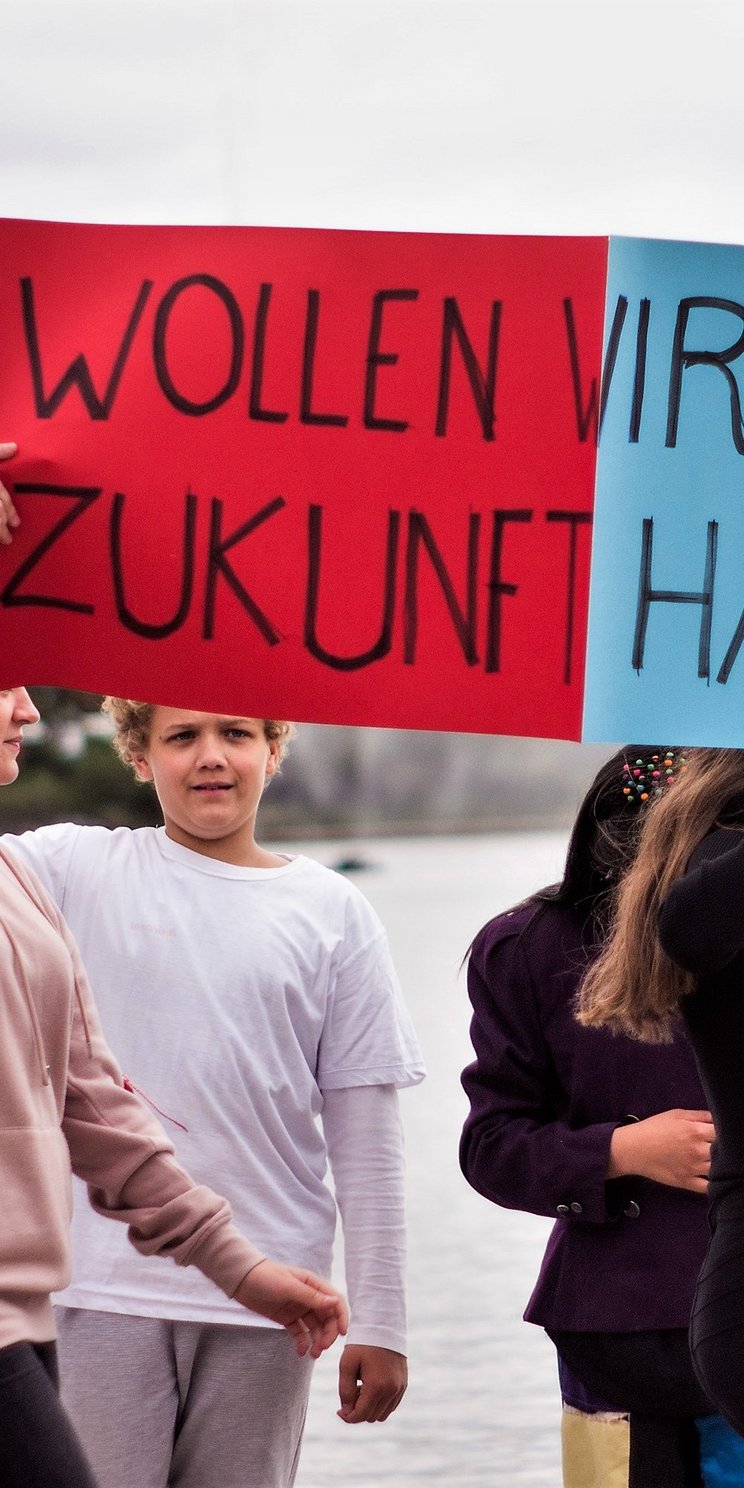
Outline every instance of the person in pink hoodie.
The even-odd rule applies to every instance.
[[[55,1334],[50,1295],[69,1280],[70,1172],[83,1178],[96,1211],[127,1224],[130,1241],[141,1254],[170,1257],[179,1265],[195,1265],[231,1298],[288,1329],[299,1355],[319,1356],[347,1327],[346,1303],[335,1289],[308,1270],[274,1263],[247,1241],[232,1224],[228,1203],[203,1185],[197,1185],[175,1161],[171,1140],[126,1083],[105,1041],[76,946],[58,910],[34,875],[0,850],[0,1240],[0,1482],[4,1488],[95,1488],[95,1481],[57,1394]],[[23,726],[38,720],[38,712],[24,687],[0,688],[0,786],[17,778]],[[9,494],[0,481],[0,543],[9,541],[18,520]],[[0,445],[0,460],[14,453],[15,445]]]

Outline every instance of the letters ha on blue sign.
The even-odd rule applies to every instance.
[[[744,247],[611,238],[608,277],[601,426],[596,486],[583,737],[589,740],[662,737],[687,745],[744,746],[744,431],[741,408],[744,385]]]

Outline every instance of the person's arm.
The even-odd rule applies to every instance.
[[[744,948],[744,832],[721,827],[709,834],[698,846],[685,873],[672,886],[659,912],[658,931],[663,950],[679,965],[692,973],[708,973],[725,968]]]
[[[385,1420],[398,1407],[407,1386],[405,1279],[406,1245],[404,1205],[404,1151],[397,1093],[392,1085],[374,1085],[326,1090],[322,1120],[337,1201],[342,1218],[347,1286],[351,1309],[349,1336],[339,1365],[340,1418],[350,1424]]]
[[[30,829],[20,834],[1,833],[0,843],[19,862],[32,872],[40,882],[64,916],[66,888],[73,854],[81,833],[106,833],[104,828],[84,827],[68,822]]]
[[[74,941],[61,918],[57,917],[59,932],[66,941],[75,970],[77,995],[72,1023],[68,1075],[62,1125],[74,1172],[86,1182],[92,1205],[101,1215],[127,1223],[130,1241],[141,1254],[169,1257],[181,1265],[195,1265],[219,1288],[242,1305],[285,1326],[294,1339],[298,1354],[317,1356],[347,1330],[347,1306],[335,1287],[302,1268],[284,1266],[265,1257],[233,1226],[228,1203],[205,1186],[196,1184],[175,1160],[172,1144],[159,1124],[136,1096],[125,1088],[120,1069],[107,1046]]]
[[[13,530],[18,527],[20,520],[11,495],[4,483],[0,479],[0,543],[6,545],[12,541]],[[12,442],[0,442],[0,461],[7,461],[17,454],[17,445]]]
[[[685,1189],[698,1194],[707,1194],[711,1148],[716,1135],[709,1111],[676,1108],[616,1127],[611,1139],[607,1175],[609,1179],[628,1176],[640,1176],[668,1186]]]
[[[518,919],[512,930],[507,919],[483,929],[474,943],[468,963],[468,990],[474,1011],[470,1031],[476,1060],[463,1071],[462,1082],[471,1106],[460,1141],[460,1164],[466,1180],[482,1195],[501,1206],[581,1222],[605,1223],[614,1217],[606,1185],[612,1136],[618,1121],[591,1123],[575,1131],[557,1114],[560,1083],[546,1028],[557,997],[554,987],[548,995],[549,968],[544,968],[542,981],[529,970]],[[574,938],[562,976],[566,1009],[563,1038],[586,1046],[583,1060],[592,1061],[594,1040],[571,1018],[570,1001],[575,980],[569,975],[570,958],[581,955]],[[582,1065],[578,1051],[574,1058],[579,1073]]]

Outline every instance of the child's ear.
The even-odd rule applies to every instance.
[[[269,755],[267,761],[265,773],[266,779],[270,779],[279,767],[279,739],[272,739],[268,741],[269,747]]]
[[[153,780],[153,774],[145,755],[135,755],[133,758],[133,765],[135,773],[138,779],[143,782]]]

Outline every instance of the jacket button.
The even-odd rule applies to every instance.
[[[638,1218],[640,1214],[640,1208],[638,1204],[635,1200],[631,1200],[625,1207],[623,1212],[626,1217],[634,1219]]]
[[[570,1209],[573,1214],[577,1216],[583,1214],[583,1206],[577,1201],[573,1201],[570,1206]]]
[[[570,1210],[569,1205],[563,1203],[557,1204],[557,1214],[561,1217],[565,1217],[570,1214]]]

